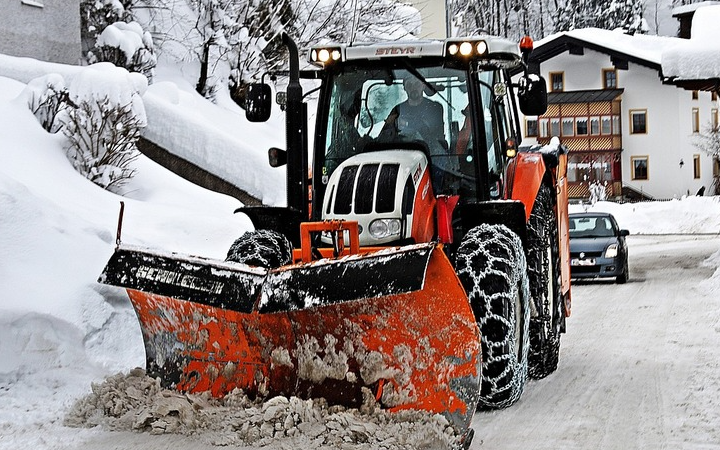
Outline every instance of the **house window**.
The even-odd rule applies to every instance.
[[[692,132],[695,133],[699,133],[700,131],[700,119],[699,108],[692,108]]]
[[[562,136],[573,136],[574,134],[574,118],[563,118],[562,121]]]
[[[551,92],[560,92],[564,91],[564,72],[551,72],[549,73],[551,84]]]
[[[616,135],[620,135],[620,116],[616,115],[613,115],[612,118],[613,134]]]
[[[711,112],[711,126],[713,131],[718,131],[719,119],[718,113],[718,109],[712,109]]]
[[[631,171],[632,169],[631,178],[634,180],[648,180],[648,156],[632,156],[631,159]]]
[[[617,71],[614,69],[603,69],[603,89],[612,89],[617,88]]]
[[[647,110],[630,110],[630,134],[647,134]]]
[[[551,119],[550,120],[550,131],[551,136],[560,136],[560,119],[558,118],[553,118]]]
[[[701,177],[700,174],[700,155],[696,153],[693,157],[693,173],[694,179],[698,179]]]
[[[601,133],[604,135],[609,135],[612,133],[611,118],[610,116],[602,116],[601,119]]]
[[[599,135],[600,133],[600,118],[598,117],[591,117],[590,120],[590,134],[593,135]]]
[[[525,133],[527,137],[537,137],[538,135],[538,120],[537,118],[529,119],[531,118],[526,118],[526,133]]]
[[[692,93],[692,100],[698,100],[699,96],[699,92],[697,90],[693,90]]]
[[[541,138],[545,138],[549,137],[548,130],[548,126],[549,120],[546,118],[542,119],[539,119],[539,135]]]
[[[576,118],[576,135],[581,136],[587,135],[588,133],[588,118],[586,117],[578,117],[580,118]]]

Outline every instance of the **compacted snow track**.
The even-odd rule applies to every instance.
[[[544,380],[529,382],[521,400],[510,409],[476,414],[473,423],[476,438],[470,449],[720,449],[720,344],[720,291],[706,280],[712,276],[716,266],[705,266],[702,262],[720,249],[720,236],[630,236],[630,281],[621,286],[610,281],[578,281],[573,284],[573,313],[568,322],[568,331],[562,338],[559,370]]]

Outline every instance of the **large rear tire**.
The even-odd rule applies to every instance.
[[[249,265],[267,268],[276,268],[288,264],[292,261],[293,248],[291,242],[283,234],[270,230],[247,231],[232,244],[227,254],[226,261],[238,262]]]
[[[482,359],[482,378],[479,407],[504,408],[514,403],[521,396],[527,377],[529,298],[529,290],[526,267],[526,259],[519,237],[504,225],[481,225],[470,230],[460,243],[456,256],[456,267],[459,278],[467,293],[481,333]]]
[[[563,315],[562,306],[560,268],[556,214],[554,208],[554,191],[549,185],[542,185],[539,191],[529,220],[528,233],[528,269],[531,295],[535,312],[530,319],[530,340],[529,373],[531,378],[540,379],[546,377],[557,369],[559,357],[561,328]]]

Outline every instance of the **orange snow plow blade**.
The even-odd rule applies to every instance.
[[[159,376],[164,385],[191,392],[208,391],[219,397],[238,387],[253,395],[292,395],[304,398],[325,398],[329,403],[355,407],[361,405],[364,395],[373,395],[381,406],[392,411],[414,409],[443,414],[463,436],[468,430],[479,396],[481,360],[480,335],[468,299],[444,252],[433,244],[422,244],[291,265],[269,270],[243,265],[119,246],[99,280],[103,283],[125,287],[136,310],[144,338],[149,375]]]

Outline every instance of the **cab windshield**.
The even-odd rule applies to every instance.
[[[475,184],[475,165],[469,151],[472,144],[470,121],[465,119],[469,115],[466,70],[437,67],[371,69],[360,67],[346,67],[330,79],[331,84],[327,127],[325,131],[323,177],[325,181],[343,160],[361,152],[388,149],[400,149],[419,150],[425,153],[434,171],[454,174],[453,186],[445,182],[446,186],[441,186],[439,174],[434,181],[435,192],[456,189],[462,182],[469,186]]]

